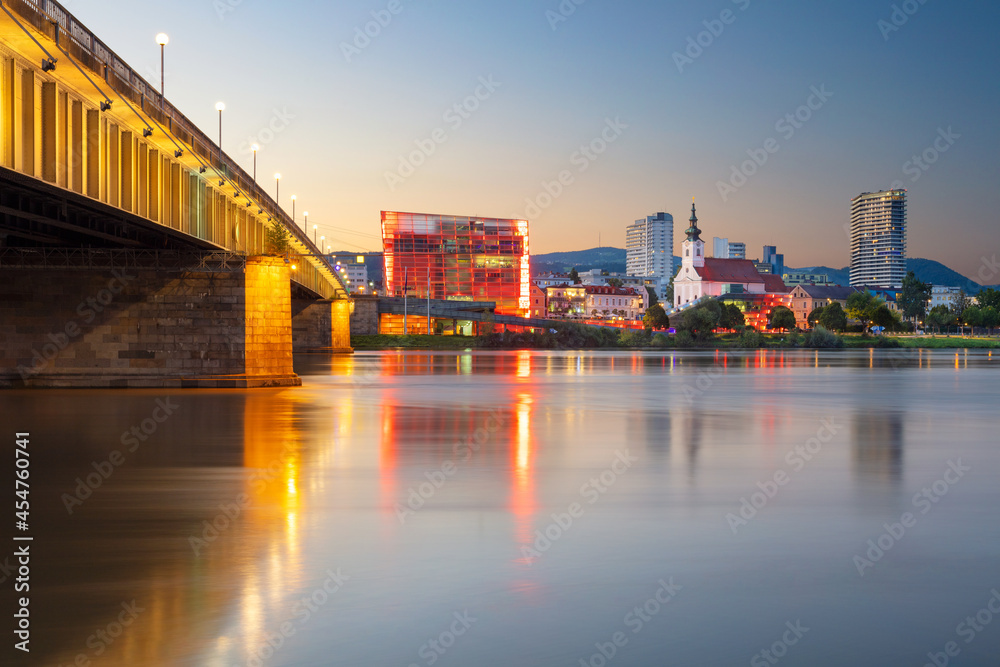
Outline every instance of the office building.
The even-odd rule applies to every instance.
[[[713,237],[713,257],[721,259],[746,259],[746,244],[738,242],[730,242],[728,238]]]
[[[851,258],[850,281],[852,286],[892,289],[901,289],[906,272],[906,190],[891,190],[872,193],[864,193],[852,199],[851,212],[850,235]]]
[[[673,274],[673,238],[674,228],[672,215],[660,212],[643,219],[637,220],[633,225],[629,225],[626,230],[626,275],[651,279],[658,296],[663,296]]]
[[[776,246],[764,246],[761,264],[771,267],[767,273],[781,277],[785,273],[784,258],[783,254],[778,254]]]
[[[436,299],[495,303],[497,314],[527,317],[531,309],[530,259],[527,221],[519,220],[409,213],[382,211],[385,278],[386,296],[427,298]]]

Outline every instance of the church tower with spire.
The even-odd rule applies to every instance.
[[[682,266],[698,268],[704,267],[705,263],[705,253],[704,255],[705,244],[701,239],[701,230],[698,228],[695,203],[693,199],[689,228],[686,231],[687,237],[682,246],[683,251]]]

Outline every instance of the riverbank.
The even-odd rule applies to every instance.
[[[481,338],[467,336],[389,335],[369,335],[365,336],[352,336],[352,347],[356,350],[416,349],[439,350],[498,349],[496,341],[487,346]],[[859,349],[895,347],[913,349],[1000,349],[1000,339],[987,338],[904,336],[866,337],[854,335],[840,336],[844,343],[842,349]],[[632,344],[604,345],[608,349],[622,348],[633,349],[747,349],[746,340],[737,334],[723,334],[702,342],[695,342],[689,345],[677,345],[676,338],[670,338],[667,344],[636,345]],[[808,347],[802,335],[761,334],[759,349]],[[499,349],[517,349],[541,347],[536,345],[525,345],[525,340],[510,340],[510,347],[503,345]],[[662,336],[656,342],[663,342]]]

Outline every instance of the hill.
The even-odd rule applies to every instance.
[[[962,275],[937,261],[919,258],[908,258],[907,263],[907,270],[914,272],[918,279],[929,284],[963,288],[967,294],[972,295],[978,293],[983,286]],[[800,269],[786,269],[786,271],[801,271],[813,273],[826,273],[835,284],[849,285],[849,266],[842,269],[834,269],[830,267],[819,266]]]
[[[567,272],[574,267],[581,271],[601,269],[614,273],[625,273],[626,251],[619,248],[602,247],[585,250],[540,254],[532,256],[532,270],[535,275],[553,272]],[[921,281],[937,285],[961,287],[970,295],[976,294],[983,286],[937,261],[919,258],[909,258],[907,262],[907,269],[914,272]],[[822,266],[797,269],[785,268],[789,272],[827,273],[835,284],[849,285],[849,267],[838,269]],[[681,258],[674,256],[675,266],[679,266]]]

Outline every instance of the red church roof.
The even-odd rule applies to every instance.
[[[761,276],[764,280],[766,292],[772,294],[785,294],[791,291],[785,284],[780,276],[765,274],[761,274]]]
[[[703,267],[694,267],[696,271],[703,281],[726,283],[760,283],[765,282],[764,277],[757,270],[752,261],[748,260],[712,258],[705,258]]]

